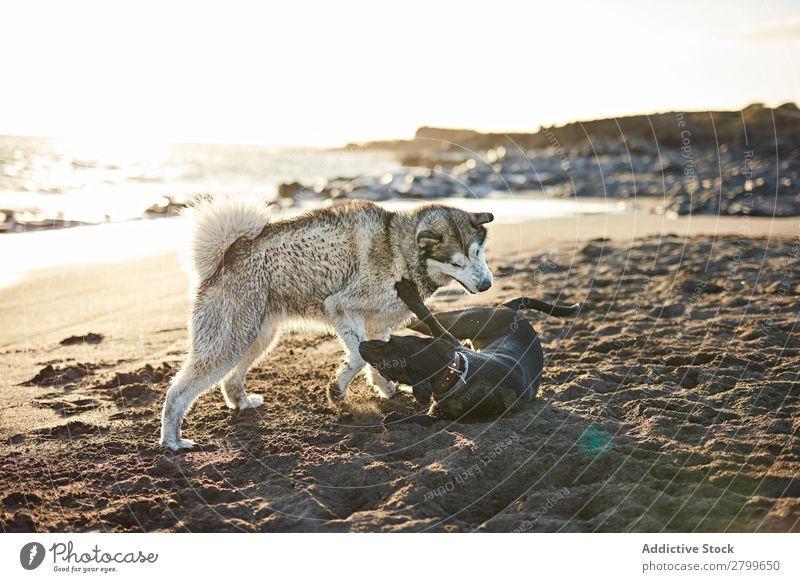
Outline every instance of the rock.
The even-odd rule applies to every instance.
[[[322,198],[363,198],[380,201],[394,198],[431,199],[455,196],[481,197],[542,190],[550,198],[593,196],[628,199],[643,195],[664,197],[664,213],[669,217],[696,213],[765,216],[790,216],[800,214],[800,147],[789,137],[800,132],[793,103],[774,109],[758,106],[739,112],[722,112],[713,129],[701,114],[680,114],[683,121],[691,119],[692,147],[688,155],[683,148],[675,114],[608,120],[543,129],[537,134],[514,134],[514,141],[520,148],[508,148],[508,136],[424,127],[412,142],[381,142],[383,146],[396,151],[406,167],[380,175],[331,179],[313,189],[313,195]],[[301,195],[302,185],[294,182],[279,187],[280,198],[294,200]],[[773,115],[785,124],[776,149],[771,120]],[[747,120],[749,143],[740,141],[742,115]],[[625,132],[624,141],[619,134],[621,123]]]
[[[146,209],[144,214],[148,216],[175,216],[179,214],[181,210],[187,206],[187,202],[179,202],[170,197],[163,197],[160,201]]]
[[[278,186],[278,190],[277,194],[279,199],[295,199],[300,194],[306,190],[305,186],[304,186],[298,182],[291,182],[287,183],[282,183]]]
[[[95,344],[99,343],[103,341],[104,337],[103,335],[89,332],[91,333],[81,336],[71,336],[60,341],[61,345],[90,344]]]

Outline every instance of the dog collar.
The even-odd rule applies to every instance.
[[[469,361],[465,355],[456,350],[454,359],[447,367],[447,371],[441,383],[441,387],[444,391],[450,388],[459,381],[466,385],[467,376],[469,369]]]

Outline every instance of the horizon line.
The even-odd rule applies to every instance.
[[[674,109],[645,112],[638,112],[586,119],[576,119],[562,123],[541,124],[535,129],[477,129],[473,127],[451,126],[423,123],[418,126],[410,136],[377,138],[360,141],[347,141],[334,145],[289,144],[245,139],[241,141],[200,139],[196,140],[176,138],[152,138],[136,135],[137,140],[156,144],[175,145],[263,146],[284,149],[312,149],[321,150],[342,149],[350,146],[395,141],[412,141],[419,129],[426,128],[454,131],[468,131],[480,134],[502,135],[519,134],[535,135],[546,129],[562,128],[574,124],[590,123],[608,120],[617,120],[634,117],[646,117],[679,113],[726,113],[741,112],[754,106],[758,106],[773,110],[786,105],[798,106],[795,100],[787,100],[777,104],[772,104],[762,101],[753,101],[738,109],[713,109],[709,108],[693,109]],[[0,138],[21,138],[55,140],[71,140],[80,139],[91,140],[94,136],[52,135],[45,135],[38,133],[10,132],[0,131]],[[98,141],[110,139],[111,135],[95,136]],[[123,138],[131,138],[134,134],[120,133]]]

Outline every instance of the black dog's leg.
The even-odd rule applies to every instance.
[[[444,328],[424,303],[415,284],[406,278],[394,284],[400,298],[407,306],[419,319],[426,327],[429,334],[433,337],[446,340],[457,346],[460,346],[460,342]]]

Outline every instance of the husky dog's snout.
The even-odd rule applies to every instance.
[[[461,284],[471,293],[479,293],[490,289],[493,283],[493,276],[490,270],[486,264],[481,252],[479,257],[475,261],[474,267],[470,274],[466,279],[471,283],[467,285]]]

